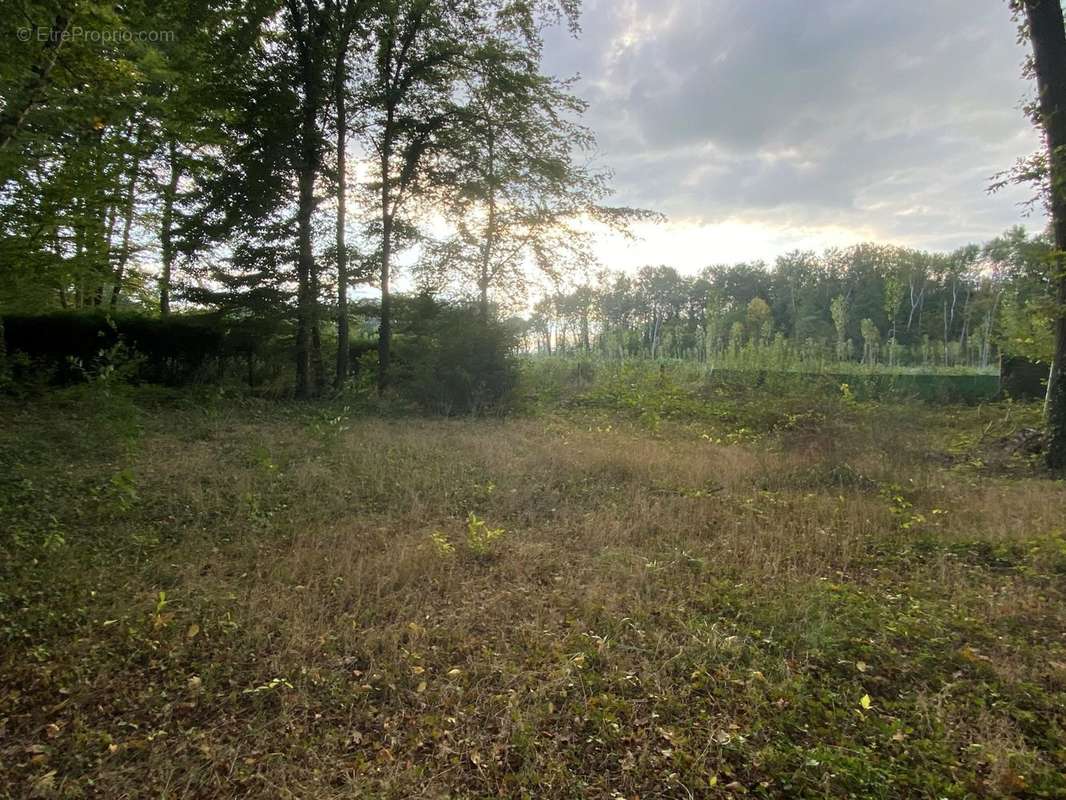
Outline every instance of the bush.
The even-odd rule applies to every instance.
[[[441,305],[427,299],[421,313],[407,331],[396,336],[394,385],[398,392],[429,412],[443,414],[478,414],[500,409],[507,403],[516,384],[518,372],[513,335],[499,323],[479,319],[473,311],[462,307]]]

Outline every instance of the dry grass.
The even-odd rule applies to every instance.
[[[141,402],[101,418],[89,403],[54,402],[12,411],[20,428],[4,430],[5,511],[18,517],[4,541],[3,658],[0,662],[0,795],[82,797],[626,797],[1062,796],[1064,757],[1064,643],[1062,484],[1029,474],[1001,476],[925,457],[1000,412],[901,412],[891,419],[857,408],[807,429],[736,438],[702,424],[663,424],[653,434],[623,415],[570,413],[506,420],[377,419],[256,405]],[[475,553],[464,543],[468,513],[507,531],[489,553]],[[40,544],[49,525],[62,533],[63,544]],[[431,537],[437,531],[454,546],[446,553]]]

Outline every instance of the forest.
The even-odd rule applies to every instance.
[[[741,21],[739,4],[680,0],[669,10],[645,0],[6,0],[0,19],[0,552],[0,797],[333,798],[1045,798],[1066,796],[1066,380],[1066,29],[1060,0],[983,0],[967,26],[929,32],[938,13],[899,1],[821,7],[825,31],[855,15],[860,53],[885,13],[903,25],[896,55],[905,66],[936,59],[919,41],[1003,41],[1020,85],[1010,134],[964,126],[946,96],[944,120],[920,120],[918,88],[908,135],[876,141],[912,157],[922,124],[941,126],[958,152],[987,134],[1016,157],[981,175],[974,204],[1020,191],[1031,199],[1005,217],[982,211],[954,230],[905,235],[912,212],[882,213],[896,184],[872,181],[836,213],[840,231],[858,210],[870,218],[839,241],[799,235],[738,261],[735,246],[687,251],[669,241],[685,224],[646,198],[689,198],[686,186],[658,186],[656,152],[692,120],[640,121],[679,85],[695,107],[745,51],[766,68],[744,80],[764,110],[790,92],[828,103],[814,77],[828,33]],[[708,15],[732,38],[723,50],[701,46],[695,80],[677,57],[652,79],[640,59]],[[799,139],[756,156],[754,173],[796,158],[814,209],[820,174]],[[730,144],[707,117],[704,146],[681,148],[693,174],[724,168]],[[753,205],[740,184],[716,200],[759,218],[774,213],[800,231],[796,208]],[[975,45],[973,62],[943,68],[980,88],[1001,80]],[[808,123],[781,108],[773,133],[800,138]],[[858,176],[874,167],[833,152],[819,155]],[[662,252],[644,264],[624,260],[645,237]],[[739,108],[712,109],[745,125],[762,117]],[[562,69],[573,46],[591,77]],[[625,153],[638,141],[639,191]],[[790,51],[801,79],[778,71]]]
[[[729,356],[774,345],[787,351],[788,362],[835,362],[893,366],[990,368],[1003,352],[1050,365],[1053,349],[1051,322],[1055,298],[1045,265],[1052,246],[1042,237],[1030,237],[1019,227],[991,241],[944,254],[867,244],[817,253],[796,251],[780,256],[772,266],[761,262],[710,266],[690,278],[669,267],[644,267],[634,276],[603,272],[595,283],[548,295],[536,303],[529,318],[517,324],[525,333],[524,347],[540,352],[598,352],[609,357],[659,357],[729,363]]]
[[[564,3],[504,3],[497,7],[384,6],[354,3],[256,8],[243,3],[148,5],[117,11],[89,3],[70,16],[31,6],[8,20],[35,39],[5,64],[11,90],[3,127],[2,300],[7,316],[68,312],[192,317],[230,339],[231,348],[291,373],[289,391],[306,397],[343,384],[358,369],[350,354],[376,342],[378,383],[388,375],[392,348],[396,273],[408,272],[405,295],[472,310],[471,319],[506,322],[507,346],[523,352],[593,352],[612,357],[694,358],[706,363],[776,343],[793,359],[907,366],[992,368],[1003,352],[1051,365],[1054,291],[1047,264],[1052,242],[1016,227],[989,241],[942,254],[876,244],[781,255],[774,263],[708,264],[694,277],[654,264],[634,275],[613,273],[590,254],[589,220],[617,228],[656,217],[653,211],[607,207],[609,173],[578,156],[594,146],[593,133],[579,123],[583,104],[564,80],[538,72],[542,29],[552,24],[576,24],[577,7]],[[107,25],[107,42],[72,34]],[[32,343],[16,340],[13,350],[38,355]]]

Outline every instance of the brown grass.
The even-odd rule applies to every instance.
[[[1045,665],[1061,658],[1066,624],[1053,545],[1032,545],[1062,531],[1063,484],[1036,477],[993,478],[921,460],[922,442],[898,448],[892,433],[857,415],[850,431],[724,446],[678,426],[650,434],[621,420],[607,426],[570,416],[504,420],[348,419],[324,429],[302,416],[225,407],[210,414],[187,410],[147,413],[131,462],[138,500],[125,512],[102,500],[79,500],[60,509],[68,545],[49,557],[56,575],[69,575],[85,611],[14,637],[0,666],[0,795],[127,797],[578,797],[857,796],[888,780],[911,786],[904,794],[1013,796],[1035,781],[1053,789],[1063,761],[1061,676]],[[478,556],[464,545],[470,512],[507,532],[490,554]],[[105,478],[123,459],[74,457],[70,469]],[[456,548],[444,554],[430,538],[442,533]],[[88,542],[95,536],[110,543],[103,557]],[[974,704],[991,690],[1001,703]],[[30,575],[9,558],[12,576]]]

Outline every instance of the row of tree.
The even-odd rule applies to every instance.
[[[646,267],[634,276],[605,272],[593,283],[546,296],[535,307],[527,333],[527,347],[543,352],[595,351],[613,357],[637,356],[728,360],[731,356],[784,343],[795,357],[904,365],[989,367],[1000,349],[1050,364],[1052,354],[1051,323],[1055,293],[1048,267],[1052,247],[1045,236],[1030,237],[1019,227],[983,245],[971,245],[948,254],[871,244],[829,250],[822,254],[796,251],[779,257],[771,266],[761,262],[714,266],[688,277],[667,266]]]
[[[378,331],[378,385],[389,381],[392,334],[392,285],[398,252],[419,245],[425,272],[470,282],[487,318],[491,294],[522,280],[530,263],[557,277],[584,255],[584,226],[590,218],[621,226],[637,212],[605,207],[606,175],[580,160],[593,138],[578,122],[584,106],[564,81],[540,73],[542,31],[559,23],[576,30],[577,0],[134,0],[120,5],[92,0],[19,0],[17,13],[3,15],[0,37],[14,44],[0,60],[4,100],[0,130],[0,309],[115,308],[136,293],[152,295],[161,315],[170,314],[175,294],[243,318],[294,318],[296,394],[303,397],[319,393],[328,379],[321,344],[324,315],[334,315],[339,338],[333,379],[339,383],[350,373],[348,291],[354,282],[373,282],[381,292]]]
[[[339,332],[334,381],[349,376],[349,285],[371,279],[381,292],[377,329],[378,387],[390,379],[393,281],[397,253],[418,245],[423,282],[458,278],[476,295],[481,319],[488,323],[490,299],[514,290],[535,270],[557,280],[588,259],[583,234],[590,219],[621,227],[647,213],[604,206],[607,176],[581,160],[592,139],[578,121],[584,107],[566,82],[541,73],[542,33],[548,25],[565,24],[575,31],[579,0],[127,0],[11,0],[0,19],[0,96],[0,310],[114,308],[141,294],[165,317],[176,293],[241,320],[292,319],[297,396],[314,396],[327,383],[322,344],[324,316],[333,315]],[[963,359],[976,338],[987,363],[999,318],[1034,319],[1049,295],[1055,354],[1048,389],[1049,463],[1066,466],[1066,381],[1059,380],[1066,351],[1066,41],[1061,0],[1009,0],[1034,53],[1029,67],[1039,91],[1029,109],[1048,146],[1004,179],[1038,180],[1053,222],[1043,284],[995,274],[1000,265],[1016,266],[986,246],[942,257],[869,247],[819,258],[794,253],[768,272],[749,265],[704,275],[706,298],[681,302],[669,270],[650,271],[631,285],[617,277],[542,304],[535,319],[548,348],[574,339],[591,348],[597,308],[600,341],[626,349],[634,331],[649,353],[683,352],[694,329],[710,351],[780,336],[802,341],[832,338],[840,355],[862,342],[863,359],[897,358],[899,349],[941,340],[945,359],[954,340]]]

